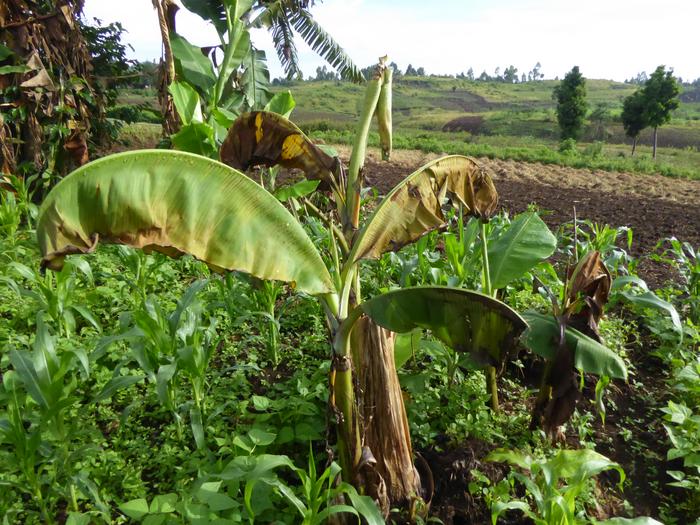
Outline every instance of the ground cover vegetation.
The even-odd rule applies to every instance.
[[[640,260],[632,255],[636,232],[576,218],[552,232],[535,206],[515,215],[498,206],[498,188],[488,170],[430,127],[396,136],[393,124],[410,120],[402,104],[458,89],[455,79],[407,79],[387,60],[360,71],[308,14],[309,2],[183,2],[217,28],[222,46],[202,52],[177,35],[172,2],[156,2],[165,52],[154,87],[104,94],[107,108],[72,106],[50,89],[68,66],[58,60],[41,69],[53,47],[3,46],[3,104],[18,110],[32,90],[67,108],[67,118],[42,106],[15,112],[3,130],[15,138],[39,118],[74,131],[48,135],[32,165],[22,163],[26,141],[4,142],[0,203],[0,485],[0,509],[5,523],[320,523],[324,522],[614,524],[690,523],[700,519],[699,345],[700,261],[697,247],[681,239],[664,239]],[[363,86],[327,81],[328,93],[343,93],[334,106],[349,109],[339,125],[316,119],[315,82],[272,88],[263,56],[249,41],[250,27],[269,27],[289,77],[299,74],[291,36],[292,26],[331,63]],[[366,145],[377,143],[388,166],[394,149],[412,141],[448,154],[396,179],[383,196],[367,184]],[[82,97],[91,85],[93,68],[119,78],[125,73],[119,26],[77,30],[69,38],[85,38]],[[473,72],[458,80],[483,91],[476,105],[518,94],[527,106],[533,91],[553,96],[537,65],[516,86],[517,68],[475,81]],[[58,37],[45,20],[73,27],[81,5],[21,4],[2,24]],[[638,118],[634,129],[667,124],[676,93],[660,67],[631,98],[640,109],[666,97]],[[131,144],[115,144],[76,115],[119,127],[148,118],[160,122],[120,128]],[[556,148],[547,161],[590,164],[604,155],[581,154],[575,144]],[[669,269],[676,279],[654,290],[638,270],[647,261]],[[692,176],[680,163],[666,164],[636,158],[633,169]],[[304,132],[353,145],[346,165],[332,147],[316,144]],[[88,157],[151,142],[156,128],[162,149],[120,152],[86,164]],[[590,116],[596,134],[607,125],[609,112],[602,102]],[[521,155],[544,156],[545,147],[530,143]],[[517,129],[519,119],[493,119],[492,125]],[[502,142],[489,152],[513,157]],[[36,19],[15,19],[30,6]],[[606,159],[601,167],[628,161]]]

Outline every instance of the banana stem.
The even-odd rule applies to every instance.
[[[358,228],[359,222],[360,194],[362,183],[360,175],[365,161],[367,141],[372,118],[375,112],[381,91],[384,67],[380,64],[374,78],[368,82],[363,105],[363,109],[354,142],[349,167],[347,181],[347,199],[346,216],[343,221],[344,228],[348,237],[350,232]]]
[[[484,295],[493,296],[490,272],[488,254],[487,229],[487,222],[481,219],[480,224],[480,234],[482,245],[482,284]],[[487,366],[486,373],[486,390],[490,397],[490,403],[491,409],[495,412],[499,412],[499,400],[498,396],[496,368],[493,366]]]

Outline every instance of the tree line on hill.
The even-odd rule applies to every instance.
[[[634,154],[640,132],[649,127],[653,128],[653,158],[656,159],[658,128],[670,121],[672,112],[679,107],[680,84],[673,75],[673,69],[666,70],[665,66],[661,65],[654,71],[634,93],[624,99],[621,118],[626,135],[633,139],[632,156]],[[563,146],[580,138],[588,111],[586,80],[581,73],[578,66],[574,66],[553,92],[553,97],[557,102],[557,117]],[[596,111],[604,110],[599,106]]]
[[[388,66],[392,68],[394,79],[404,76],[415,77],[427,77],[454,78],[475,81],[481,81],[511,83],[527,82],[544,80],[544,75],[541,71],[541,65],[538,61],[533,69],[518,76],[518,68],[512,65],[508,66],[501,71],[501,67],[496,67],[493,76],[484,71],[480,75],[476,76],[471,66],[466,72],[461,72],[455,75],[443,75],[427,74],[423,66],[415,67],[410,63],[403,72],[395,62],[391,62]],[[307,81],[324,81],[341,80],[340,74],[324,65],[316,68],[315,76],[308,75]],[[362,74],[367,78],[371,76],[374,65],[361,69]],[[288,79],[275,79],[272,83],[284,84]]]

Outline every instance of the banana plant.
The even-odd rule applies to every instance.
[[[552,306],[552,315],[546,315],[531,310],[525,313],[529,326],[524,343],[534,352],[545,358],[546,364],[538,397],[533,410],[531,429],[541,424],[549,435],[554,435],[571,416],[580,397],[577,376],[577,371],[599,375],[605,383],[611,378],[627,379],[627,370],[623,360],[603,344],[598,331],[598,325],[610,292],[612,278],[598,251],[592,251],[584,255],[573,268],[566,269],[568,275],[559,300],[548,290]]]
[[[243,111],[268,107],[271,101],[270,78],[265,51],[255,48],[251,38],[251,29],[265,27],[272,31],[273,41],[285,69],[289,74],[300,73],[297,61],[292,28],[321,56],[340,71],[343,76],[355,82],[364,82],[362,74],[342,48],[313,19],[307,8],[307,3],[285,1],[267,2],[255,0],[183,0],[184,7],[214,26],[219,39],[218,45],[202,48],[194,45],[175,32],[175,24],[173,20],[169,40],[174,60],[174,79],[167,87],[181,124],[179,131],[171,136],[172,145],[177,149],[215,157],[220,143],[234,120]],[[382,107],[384,111],[390,111],[391,100],[384,97]],[[290,96],[288,92],[280,95]]]
[[[147,150],[112,155],[82,167],[56,185],[41,207],[36,230],[44,267],[59,270],[67,255],[92,252],[100,242],[120,243],[173,256],[189,253],[219,271],[242,271],[260,279],[288,282],[293,289],[318,297],[325,310],[332,349],[329,403],[335,422],[338,454],[344,479],[374,498],[385,513],[395,506],[417,508],[421,499],[429,500],[414,464],[407,420],[394,363],[393,348],[395,332],[426,328],[451,347],[488,363],[502,355],[526,327],[525,321],[504,303],[480,293],[448,287],[427,287],[395,291],[361,302],[360,262],[413,242],[429,231],[447,226],[447,203],[458,204],[466,214],[483,217],[495,208],[496,191],[488,174],[467,156],[449,156],[430,162],[407,177],[386,196],[360,229],[359,206],[367,134],[384,81],[385,66],[381,63],[369,84],[363,114],[347,175],[338,159],[329,157],[291,124],[278,115],[264,112],[243,115],[232,127],[221,151],[221,158],[239,169],[203,157],[179,151]],[[257,164],[288,166],[296,163],[332,191],[336,206],[336,222],[321,210],[316,210],[325,220],[329,237],[328,265],[297,219],[271,194],[238,170]]]

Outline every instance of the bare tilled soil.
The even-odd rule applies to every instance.
[[[511,213],[522,212],[531,202],[547,212],[543,217],[552,229],[573,219],[575,209],[578,218],[616,226],[628,226],[634,231],[633,255],[640,256],[651,253],[659,240],[672,236],[700,247],[700,181],[677,179],[653,175],[599,171],[479,157],[478,161],[491,170],[499,193],[501,206]],[[396,183],[419,167],[439,156],[418,151],[396,150],[390,162],[383,162],[378,150],[370,148],[365,171],[367,184],[374,186],[383,194],[389,191]],[[644,259],[639,270],[651,285],[658,286],[674,275],[668,270]],[[349,155],[349,147],[337,146],[341,156],[345,158]]]

